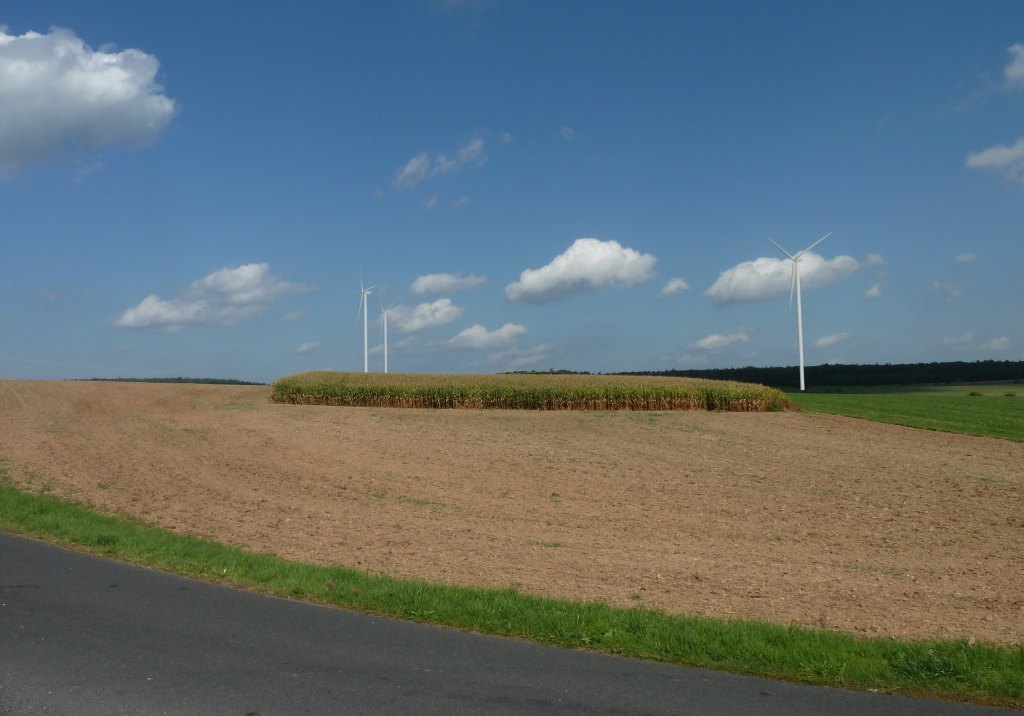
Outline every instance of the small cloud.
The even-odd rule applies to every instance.
[[[293,350],[293,353],[298,354],[305,354],[314,351],[321,346],[319,342],[307,342],[302,344]]]
[[[492,349],[507,345],[516,338],[527,333],[526,327],[517,324],[507,323],[493,331],[488,331],[483,325],[477,324],[465,329],[447,342],[450,347],[468,349]]]
[[[670,279],[660,291],[660,296],[665,297],[672,296],[690,289],[689,284],[682,278],[675,277]]]
[[[871,299],[877,298],[881,296],[883,291],[883,284],[880,282],[876,282],[865,291],[865,297]]]
[[[953,347],[953,348],[969,346],[974,344],[976,340],[975,334],[968,332],[959,336],[949,337],[945,337],[942,342],[948,347]]]
[[[544,343],[527,349],[511,348],[488,355],[487,362],[502,365],[511,370],[537,364],[547,359],[553,347],[551,344]]]
[[[985,351],[1004,351],[1010,349],[1011,342],[1009,338],[1005,336],[1001,336],[982,344],[979,348]]]
[[[843,332],[822,337],[818,339],[813,343],[813,347],[818,348],[832,347],[846,340],[850,337],[850,333]]]
[[[188,302],[162,299],[155,293],[144,298],[137,306],[125,310],[113,325],[122,328],[156,328],[169,332],[178,332],[187,325],[201,323],[208,306],[203,302]]]
[[[458,318],[463,313],[463,309],[457,306],[449,298],[442,298],[430,303],[422,303],[414,307],[410,307],[403,305],[394,306],[389,312],[390,319],[389,325],[393,324],[400,332],[414,332],[446,324]]]
[[[510,133],[506,132],[501,134],[500,141],[504,144],[510,144],[514,142],[514,136]]]
[[[425,209],[429,210],[433,210],[436,206],[439,199],[439,195],[435,194],[422,203]]]
[[[1012,181],[1024,180],[1024,137],[1017,140],[1013,146],[999,145],[968,155],[964,166],[974,169],[980,169],[1002,173],[1005,179]]]
[[[217,271],[192,284],[187,292],[190,296],[202,298],[218,297],[230,303],[243,305],[265,303],[281,295],[292,293],[308,292],[312,288],[301,285],[282,281],[270,275],[270,266],[266,263],[241,265],[235,268],[228,268]]]
[[[1012,56],[1010,63],[1004,69],[1004,75],[1007,88],[1012,89],[1024,89],[1024,44],[1018,43],[1007,49]]]
[[[480,165],[486,161],[483,138],[475,138],[457,148],[455,154],[451,156],[440,154],[432,158],[430,152],[422,152],[409,159],[405,165],[396,170],[393,183],[396,188],[403,189],[410,189],[429,179],[457,172],[464,166],[473,164]]]
[[[96,161],[89,163],[78,162],[76,171],[75,173],[74,182],[78,183],[82,181],[87,177],[92,174],[103,170],[104,166],[101,160],[96,160]]]
[[[869,254],[865,261],[865,265],[871,267],[882,267],[887,265],[886,259],[879,254],[873,253]]]
[[[956,256],[953,260],[954,263],[960,265],[973,263],[977,261],[977,256],[971,252],[966,254],[961,254]]]
[[[415,279],[411,286],[412,293],[419,295],[430,293],[448,293],[471,289],[486,283],[486,277],[473,275],[463,276],[458,274],[440,273],[424,275]]]
[[[137,306],[127,309],[113,322],[119,328],[156,329],[168,332],[177,332],[190,325],[231,325],[253,317],[261,312],[266,305],[283,295],[311,291],[313,287],[283,281],[271,275],[269,264],[245,264],[235,268],[222,269],[194,282],[184,290],[179,298],[166,300],[155,294],[149,295]]]
[[[394,182],[395,186],[402,188],[411,188],[428,178],[430,170],[430,158],[429,153],[423,152],[411,158],[403,167],[396,171]]]
[[[786,294],[791,290],[792,274],[792,262],[788,259],[762,257],[755,260],[743,262],[721,273],[719,277],[703,295],[713,298],[718,305],[745,301],[764,300]],[[802,288],[818,288],[837,282],[856,272],[860,267],[858,261],[849,256],[842,255],[831,259],[826,259],[810,251],[800,258],[800,279]]]
[[[559,130],[560,135],[567,140],[573,140],[575,137],[575,132],[572,127],[568,126],[562,126]]]
[[[301,319],[306,316],[306,311],[301,310],[285,313],[282,317],[282,321],[287,322],[293,322]]]
[[[654,278],[653,268],[657,260],[655,256],[624,247],[614,240],[602,241],[595,238],[579,238],[567,250],[539,269],[527,269],[521,272],[519,281],[506,285],[506,294],[509,300],[544,303],[567,297],[578,292],[603,289],[613,286],[629,286]]]
[[[939,282],[933,282],[933,288],[934,292],[944,297],[947,303],[951,303],[963,297],[967,291],[967,285],[965,281],[961,281],[956,284],[950,284]]]
[[[456,210],[468,203],[469,203],[470,199],[467,195],[461,195],[451,203],[451,209]]]
[[[749,338],[748,333],[744,331],[738,331],[731,334],[713,334],[705,337],[693,343],[688,347],[690,350],[707,351],[719,351],[735,344],[748,342]]]

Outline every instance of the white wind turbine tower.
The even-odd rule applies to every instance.
[[[361,292],[359,313],[357,313],[357,321],[360,313],[362,314],[364,326],[364,373],[368,373],[368,334],[367,311],[367,298],[371,291],[376,286],[364,287],[362,275],[360,271],[360,278]]]
[[[388,374],[388,349],[387,318],[388,314],[395,305],[392,305],[385,309],[381,300],[381,325],[383,336],[384,362],[384,373]]]
[[[792,261],[792,274],[790,300],[790,309],[792,305],[793,295],[795,289],[797,308],[800,389],[801,391],[805,391],[804,361],[801,295],[799,269],[799,263],[802,256],[830,236],[831,231],[795,255],[791,255],[777,243],[769,237],[770,242]]]

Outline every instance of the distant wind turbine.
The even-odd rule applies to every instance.
[[[364,325],[364,373],[368,373],[368,334],[367,311],[367,298],[371,291],[376,286],[364,287],[362,274],[360,270],[360,280],[361,292],[359,312],[357,314],[357,321],[361,312]]]
[[[387,318],[388,314],[395,305],[392,305],[385,309],[381,300],[381,325],[383,336],[384,362],[384,373],[388,374],[388,349],[387,326]]]
[[[790,300],[790,310],[792,306],[794,290],[796,295],[798,335],[799,363],[800,390],[805,391],[804,358],[801,295],[799,265],[801,257],[830,236],[831,231],[795,255],[790,254],[770,237],[769,241],[792,261],[792,274]]]

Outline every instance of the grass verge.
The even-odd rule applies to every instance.
[[[1024,649],[955,641],[906,642],[889,639],[867,639],[830,631],[746,621],[719,621],[705,618],[673,616],[653,610],[615,608],[592,602],[571,602],[525,595],[516,591],[457,587],[388,578],[339,566],[322,567],[296,563],[154,528],[132,519],[102,514],[88,507],[22,491],[4,483],[4,474],[0,471],[0,528],[84,549],[111,558],[147,565],[178,574],[254,589],[276,595],[310,600],[377,614],[572,648],[584,648],[633,657],[807,683],[1020,707],[1024,706]]]
[[[1024,441],[1024,398],[1006,394],[1014,391],[984,394],[979,390],[964,389],[958,394],[941,391],[839,393],[789,393],[787,397],[805,410],[837,414],[912,427],[1019,441]]]

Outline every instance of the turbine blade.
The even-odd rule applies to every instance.
[[[830,232],[820,238],[809,246],[800,252],[796,255],[795,259],[799,259],[802,255],[806,253],[826,239],[830,236],[832,232]]]
[[[796,259],[792,256],[776,242],[772,238],[767,239],[777,248],[788,258],[792,260]]]

